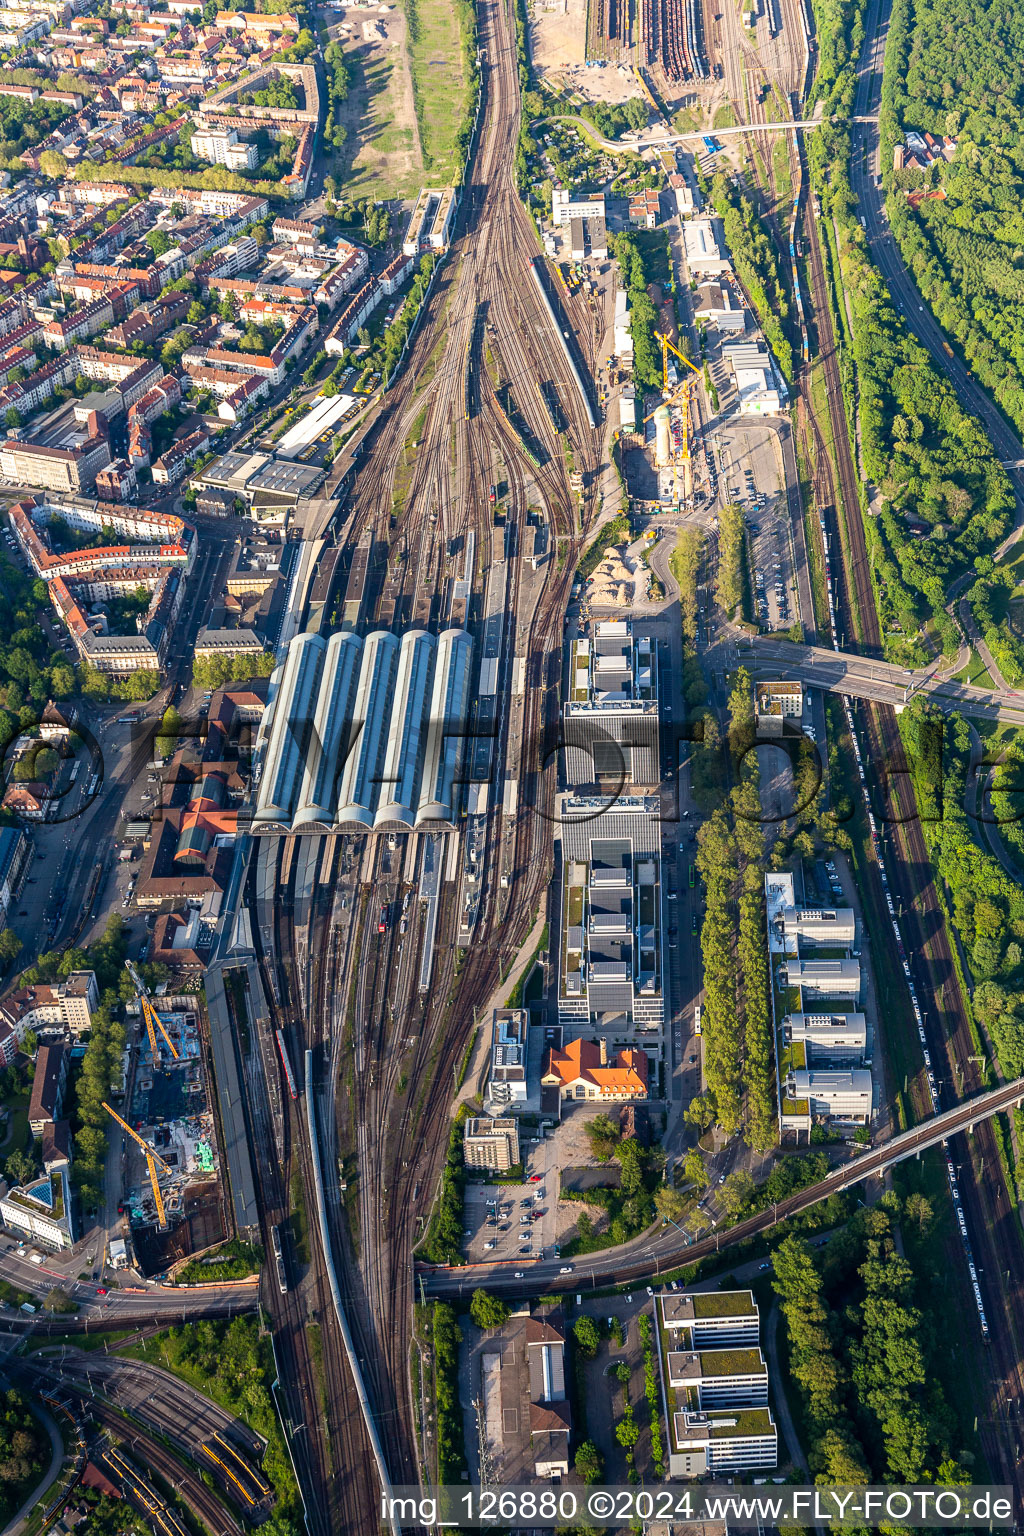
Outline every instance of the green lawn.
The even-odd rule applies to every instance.
[[[953,680],[966,684],[989,689],[994,688],[994,682],[980,656],[973,649],[968,666],[955,675]]]
[[[426,174],[433,183],[451,183],[459,170],[454,142],[464,114],[466,83],[463,73],[458,15],[452,0],[406,0],[406,12],[409,23],[409,57],[418,126]]]

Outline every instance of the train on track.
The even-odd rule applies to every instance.
[[[288,1290],[287,1274],[284,1262],[279,1226],[275,1225],[271,1227],[271,1242],[275,1265],[278,1286],[281,1294],[286,1294]]]
[[[277,1029],[275,1035],[277,1046],[289,1093],[293,1100],[297,1099],[299,1095],[282,1029]]]

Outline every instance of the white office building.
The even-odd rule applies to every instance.
[[[707,1412],[678,1411],[672,1417],[672,1444],[670,1450],[670,1475],[674,1477],[691,1477],[712,1476],[775,1468],[778,1462],[777,1430],[769,1407],[738,1407]]]
[[[767,1366],[759,1347],[744,1348],[691,1351],[669,1350],[667,1356],[668,1381],[682,1401],[694,1410],[720,1407],[768,1405],[768,1377]]]
[[[704,1350],[741,1346],[757,1346],[759,1339],[759,1311],[750,1290],[730,1291],[661,1293],[659,1300],[663,1327],[674,1349]]]
[[[603,194],[576,196],[567,189],[555,188],[552,193],[552,221],[555,226],[567,225],[574,219],[605,219],[605,200]]]

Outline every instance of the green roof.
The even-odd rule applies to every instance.
[[[740,1316],[755,1316],[757,1311],[750,1291],[699,1292],[692,1295],[693,1310],[695,1319]]]
[[[766,1369],[759,1348],[738,1348],[727,1350],[699,1350],[700,1369],[702,1376],[707,1377],[761,1373]]]
[[[768,1407],[712,1411],[709,1415],[709,1438],[729,1438],[739,1435],[771,1434],[773,1425]],[[715,1421],[720,1419],[736,1419],[735,1426]]]
[[[806,1099],[792,1099],[788,1098],[784,1095],[782,1099],[782,1114],[796,1116],[798,1115],[805,1116],[809,1114],[809,1101]]]

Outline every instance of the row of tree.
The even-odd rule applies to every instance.
[[[784,326],[789,314],[789,301],[772,244],[751,201],[737,191],[724,174],[716,174],[712,180],[710,190],[712,205],[723,221],[724,234],[736,273],[755,311],[766,340],[785,378],[791,381],[795,375],[792,348]]]
[[[648,280],[643,257],[636,239],[632,235],[623,232],[613,236],[609,242],[614,256],[619,265],[623,285],[628,292],[630,328],[633,345],[633,373],[638,386],[649,391],[659,390],[663,382],[661,353],[655,335],[658,324],[658,314],[648,292]]]

